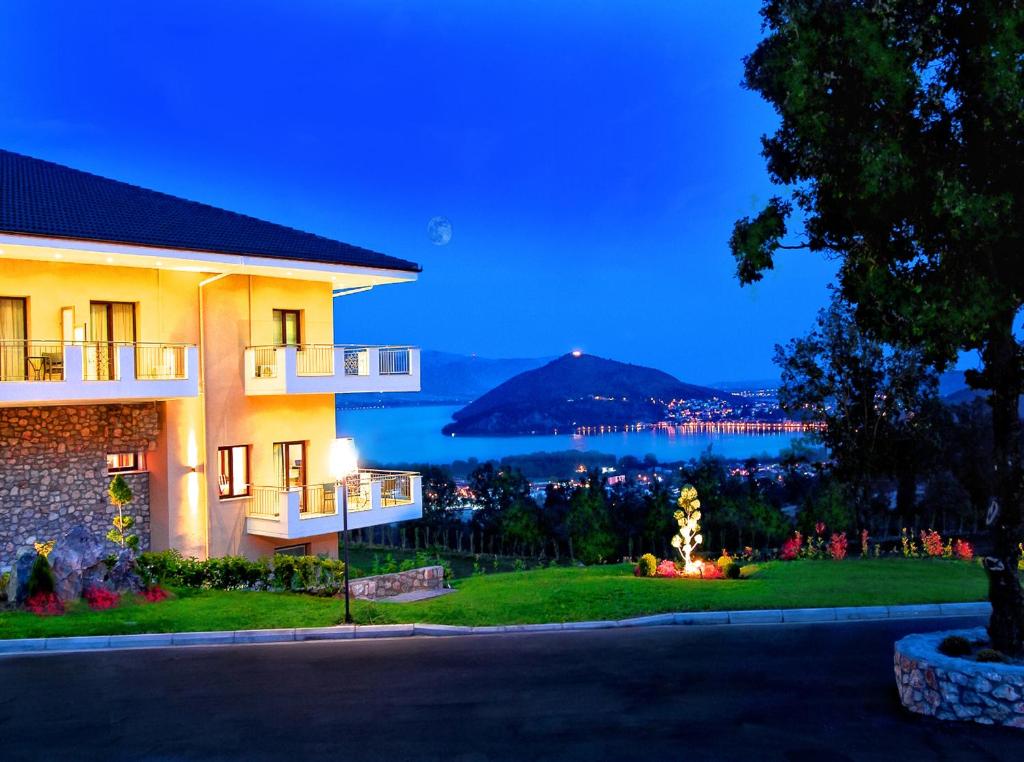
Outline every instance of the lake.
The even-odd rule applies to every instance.
[[[336,411],[338,436],[354,436],[361,460],[386,464],[413,463],[445,464],[474,457],[481,461],[542,451],[555,452],[569,450],[602,452],[617,456],[654,454],[661,463],[695,458],[710,446],[714,453],[729,458],[741,458],[764,454],[775,455],[804,434],[796,432],[750,433],[692,431],[680,428],[609,433],[576,437],[569,435],[547,435],[494,437],[444,436],[439,432],[459,406],[403,407]]]

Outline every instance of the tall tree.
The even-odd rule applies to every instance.
[[[853,497],[859,527],[867,526],[872,486],[877,479],[889,476],[897,481],[897,510],[905,519],[913,512],[917,480],[934,448],[929,446],[933,412],[939,407],[937,377],[918,349],[891,348],[863,333],[856,324],[851,305],[836,294],[828,308],[821,310],[814,329],[805,337],[792,340],[785,346],[777,346],[775,360],[781,370],[780,406],[789,413],[807,416],[825,426],[814,435],[827,447],[833,458],[835,475],[844,483]]]
[[[730,242],[743,284],[760,279],[780,248],[800,247],[838,257],[841,293],[855,305],[858,323],[884,340],[917,346],[938,364],[953,362],[959,350],[979,350],[983,368],[969,379],[974,387],[991,390],[995,495],[988,517],[995,549],[985,561],[993,610],[989,631],[994,647],[1009,654],[1024,654],[1024,595],[1017,575],[1018,545],[1024,538],[1021,503],[1024,492],[1018,402],[1024,383],[1021,346],[1014,332],[1024,298],[1024,267],[1020,267],[1024,230],[1024,4],[1017,0],[892,0],[829,2],[822,0],[765,0],[762,9],[765,37],[745,60],[745,86],[763,95],[782,119],[777,132],[763,139],[763,152],[772,181],[785,188],[754,217],[738,221]],[[795,243],[786,237],[794,210],[803,224],[804,240]]]

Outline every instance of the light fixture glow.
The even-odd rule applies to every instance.
[[[337,481],[341,481],[358,470],[358,455],[353,438],[349,437],[336,438],[331,444],[330,451],[330,471],[333,478]]]

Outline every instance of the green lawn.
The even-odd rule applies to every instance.
[[[456,594],[412,604],[354,602],[354,616],[359,623],[425,622],[461,625],[477,625],[617,619],[669,611],[881,605],[984,600],[987,588],[984,573],[978,564],[939,560],[877,559],[873,560],[773,562],[745,567],[743,580],[642,579],[633,577],[631,565],[560,568],[486,575],[456,581]],[[0,638],[320,626],[338,624],[342,610],[341,600],[290,594],[179,590],[176,599],[154,604],[125,604],[109,611],[95,612],[80,604],[61,617],[40,617],[24,612],[0,612]]]

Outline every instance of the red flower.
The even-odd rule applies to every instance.
[[[170,596],[166,591],[159,587],[152,587],[154,588],[149,588],[142,591],[142,595],[148,603],[156,603],[166,599]]]
[[[701,577],[704,579],[720,579],[724,577],[724,573],[718,565],[714,563],[704,563],[701,569]]]
[[[974,550],[971,544],[967,541],[959,539],[954,542],[953,550],[955,557],[961,560],[968,561],[972,560],[974,556]]]
[[[830,556],[835,560],[843,560],[847,553],[847,538],[845,533],[832,533],[828,547]]]
[[[656,572],[657,577],[673,577],[680,576],[674,562],[668,559],[659,562]]]
[[[25,604],[27,609],[36,615],[43,616],[59,615],[64,613],[64,608],[63,604],[54,593],[37,593],[26,600]]]
[[[794,537],[786,540],[783,545],[780,551],[780,558],[783,560],[794,560],[798,558],[802,549],[802,536],[798,531]]]
[[[102,587],[93,587],[85,591],[83,596],[92,610],[106,610],[115,607],[120,602],[120,598],[118,594],[112,591]]]
[[[815,531],[818,536],[823,535],[825,531],[826,527],[824,522],[818,521],[815,526]]]
[[[943,554],[943,545],[941,536],[936,530],[929,530],[926,532],[922,529],[920,536],[923,548],[929,557],[941,557]]]

